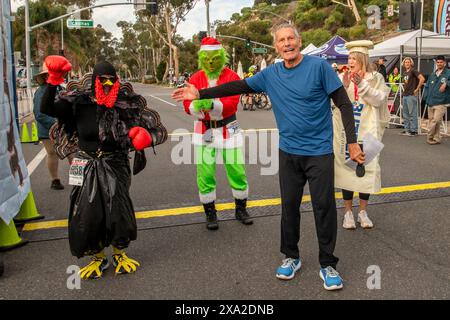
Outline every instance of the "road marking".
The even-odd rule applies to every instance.
[[[189,206],[191,207],[186,207],[146,211],[136,212],[136,219],[145,219],[159,217],[203,213],[203,206]],[[444,182],[423,184],[399,186],[383,188],[377,195],[400,193],[437,189],[448,188],[450,187],[450,181]],[[68,220],[55,220],[53,221],[24,224],[23,231],[31,231],[58,228],[63,228],[68,226]],[[277,206],[281,204],[281,198],[271,198],[273,199],[268,199],[248,201],[247,204],[248,208],[255,207]],[[230,210],[234,209],[234,202],[218,204],[215,206],[219,210]],[[310,195],[304,195],[302,201],[303,202],[310,202],[311,198]],[[335,195],[336,199],[342,199],[342,192],[336,192]]]
[[[28,171],[28,175],[31,176],[31,175],[45,157],[46,156],[46,152],[45,148],[42,148],[41,150],[35,157],[27,166]]]
[[[147,95],[153,98],[161,101],[172,106],[177,107],[177,105],[162,99],[153,95]]]

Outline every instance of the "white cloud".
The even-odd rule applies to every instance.
[[[121,32],[116,23],[122,20],[131,22],[135,22],[134,10],[132,5],[114,6],[94,9],[93,17],[95,25],[100,24],[108,31],[112,33],[114,37],[121,38]],[[186,39],[191,39],[192,36],[202,30],[206,30],[206,7],[204,1],[200,0],[194,9],[186,16],[186,20],[179,25],[177,33]],[[239,12],[244,7],[252,6],[255,0],[211,0],[210,5],[210,22],[212,23],[216,20],[228,20],[234,12]],[[11,0],[12,10],[15,11],[19,6],[24,5],[24,0]],[[125,0],[97,0],[95,4],[113,3]]]

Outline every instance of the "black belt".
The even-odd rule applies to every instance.
[[[211,128],[219,128],[223,127],[237,119],[235,114],[231,116],[222,120],[201,120],[205,126],[207,130]]]

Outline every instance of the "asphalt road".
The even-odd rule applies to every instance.
[[[339,227],[336,255],[341,259],[338,268],[344,279],[344,289],[339,292],[326,292],[318,275],[318,251],[312,212],[305,212],[302,216],[300,249],[303,267],[293,280],[285,282],[275,279],[275,270],[283,257],[279,252],[279,207],[273,207],[274,214],[257,217],[253,226],[244,226],[233,220],[221,221],[218,232],[209,232],[205,227],[200,213],[193,215],[192,223],[177,224],[181,217],[171,217],[170,223],[164,226],[152,227],[155,218],[142,219],[138,238],[127,251],[129,255],[141,262],[142,266],[136,274],[116,277],[110,269],[102,280],[83,281],[79,290],[68,290],[66,269],[72,265],[84,265],[87,260],[71,257],[64,229],[60,230],[62,240],[46,239],[45,230],[23,232],[22,236],[31,238],[32,242],[25,247],[5,253],[6,271],[0,282],[0,299],[240,299],[244,300],[259,299],[303,300],[308,299],[450,299],[450,260],[448,244],[450,240],[449,217],[450,197],[442,196],[377,204],[369,206],[369,213],[376,226],[373,230],[346,231]],[[174,165],[172,153],[179,145],[180,136],[175,134],[163,145],[158,147],[155,155],[147,150],[148,166],[145,171],[132,179],[131,196],[137,211],[185,207],[199,205],[193,164]],[[387,129],[384,140],[385,146],[381,159],[383,187],[403,186],[450,181],[450,141],[447,137],[441,145],[430,146],[425,143],[425,137],[407,137],[398,135],[400,129]],[[62,191],[49,190],[50,183],[44,160],[31,175],[32,189],[39,212],[47,217],[45,221],[66,219],[70,187]],[[147,98],[150,106],[158,111],[170,134],[181,129],[192,133],[192,118],[184,113],[182,107],[170,99],[170,89],[139,85],[135,85],[136,90]],[[278,174],[262,175],[262,169],[271,167],[263,158],[247,166],[251,200],[279,198]],[[238,119],[243,129],[271,129],[276,127],[272,111],[238,112]],[[218,168],[218,203],[233,201],[223,168]],[[374,266],[381,271],[380,289],[370,290],[367,283]],[[41,149],[41,145],[25,144],[23,150],[28,164]],[[251,147],[264,138],[265,132],[259,132],[248,140],[246,147],[248,161]],[[67,185],[68,164],[61,162],[60,172],[63,183]],[[269,148],[268,153],[276,163],[276,145]],[[264,208],[250,208],[250,213],[255,215]],[[275,132],[270,130],[269,142],[276,139]],[[259,146],[257,151],[267,151]]]

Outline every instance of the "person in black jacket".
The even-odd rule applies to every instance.
[[[164,136],[165,128],[159,123],[143,117],[143,111],[139,104],[141,96],[122,90],[114,67],[108,62],[98,63],[94,68],[90,88],[56,94],[56,86],[64,80],[63,75],[72,69],[69,61],[60,56],[48,56],[45,61],[49,73],[48,86],[43,96],[41,112],[58,119],[69,137],[77,136],[79,150],[71,165],[69,183],[75,185],[71,193],[69,215],[69,241],[72,254],[80,258],[87,255],[92,257],[92,261],[85,267],[80,270],[80,276],[84,279],[100,278],[110,264],[103,251],[111,244],[114,251],[112,258],[116,274],[135,272],[140,263],[127,257],[123,250],[128,247],[129,243],[137,238],[137,229],[133,205],[129,195],[131,172],[128,158],[129,148],[135,148],[138,170],[135,163],[135,174],[145,166],[144,149],[162,142],[160,137]]]
[[[387,81],[387,73],[386,66],[384,64],[386,61],[387,60],[383,57],[382,57],[378,59],[378,68],[376,69],[377,71],[378,72],[383,75],[384,80]]]

